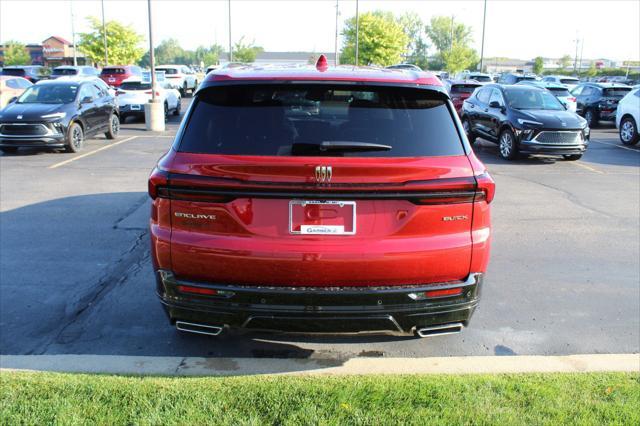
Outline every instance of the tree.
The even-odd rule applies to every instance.
[[[180,45],[178,40],[174,38],[170,38],[162,41],[154,50],[156,63],[159,64],[170,64],[179,63],[179,59],[185,56],[185,51]]]
[[[136,32],[131,26],[126,26],[116,21],[106,21],[107,47],[108,59],[111,64],[130,64],[135,63],[142,58],[144,51],[139,45],[145,38]],[[79,33],[80,39],[78,46],[79,50],[85,54],[93,63],[100,63],[104,62],[104,46],[102,24],[98,18],[94,17],[88,17],[91,32]]]
[[[414,64],[423,69],[428,69],[428,50],[430,46],[426,40],[426,36],[425,25],[419,16],[414,12],[408,12],[398,18],[398,22],[402,27],[404,32],[409,40],[406,47],[406,51],[405,62]]]
[[[436,16],[431,18],[430,23],[426,28],[426,32],[433,44],[440,53],[450,49],[455,44],[466,46],[472,44],[473,40],[471,27],[468,27],[461,22],[457,22],[450,17],[442,16]]]
[[[561,69],[564,69],[570,66],[572,59],[570,55],[566,54],[560,58],[559,63]]]
[[[263,51],[263,47],[255,46],[254,42],[250,43],[244,43],[244,36],[238,42],[234,44],[233,49],[233,57],[234,61],[246,63],[250,63],[255,61],[257,54]]]
[[[592,61],[589,68],[586,73],[587,76],[590,77],[595,77],[598,73],[595,63],[595,62]]]
[[[533,68],[533,72],[536,74],[540,74],[543,72],[544,66],[544,62],[542,57],[536,57],[534,60]]]
[[[359,16],[359,64],[371,64],[385,66],[401,62],[402,56],[406,51],[409,40],[402,27],[394,18],[392,13],[388,12],[375,11],[365,13]],[[355,16],[345,21],[345,27],[342,32],[344,42],[340,57],[343,64],[355,64],[355,49],[356,35]]]
[[[442,58],[445,69],[451,74],[455,74],[467,69],[473,69],[478,61],[477,53],[470,47],[460,44],[455,43],[452,48],[442,53]]]
[[[205,66],[214,65],[218,65],[220,55],[223,51],[222,46],[216,45],[211,45],[210,47],[200,46],[195,50],[195,58],[197,62],[203,62]]]
[[[25,45],[20,43],[16,41],[9,41],[5,44],[4,59],[4,65],[26,65],[31,63],[31,57],[28,50],[26,49]]]

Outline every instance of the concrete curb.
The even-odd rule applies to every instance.
[[[417,358],[353,358],[344,360],[336,359],[283,359],[261,358],[209,358],[187,357],[122,356],[112,355],[0,355],[0,371],[17,370],[84,373],[99,373],[143,375],[192,376],[229,376],[274,374],[297,375],[352,375],[375,374],[468,374],[574,372],[640,372],[640,354],[588,354],[561,356],[484,356]]]

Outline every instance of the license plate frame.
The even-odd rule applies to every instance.
[[[133,112],[134,110],[137,111],[141,110],[141,105],[137,104],[132,104],[131,103],[130,108]]]
[[[344,200],[289,200],[289,234],[310,236],[317,235],[326,235],[347,236],[356,234],[356,202]],[[324,205],[335,206],[342,208],[346,206],[351,206],[351,220],[352,225],[350,230],[340,229],[338,225],[310,225],[300,224],[300,230],[294,230],[294,225],[293,221],[294,215],[294,208],[299,205],[304,208],[308,205],[315,205],[320,206]]]

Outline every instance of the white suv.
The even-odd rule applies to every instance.
[[[570,91],[580,83],[579,79],[575,77],[563,75],[550,75],[548,76],[544,76],[542,79],[543,82],[548,83],[548,82],[560,84],[567,86]]]
[[[187,91],[191,91],[192,95],[196,91],[198,84],[197,78],[195,72],[185,65],[163,65],[155,67],[156,71],[164,71],[166,79],[169,81],[172,87],[180,91],[182,96],[186,96]]]
[[[624,98],[619,101],[616,114],[616,126],[619,130],[619,134],[621,142],[626,145],[632,145],[636,144],[640,141],[640,137],[638,129],[638,125],[640,124],[640,88],[636,88],[630,91]]]

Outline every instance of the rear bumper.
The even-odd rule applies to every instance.
[[[325,332],[329,333],[387,331],[403,333],[410,333],[423,327],[458,322],[467,325],[479,302],[483,277],[482,273],[473,273],[464,281],[414,286],[366,287],[328,287],[314,288],[239,286],[188,282],[177,280],[171,272],[159,270],[156,275],[158,295],[172,323],[180,321],[236,328],[300,332]],[[459,295],[417,300],[415,295],[427,291],[462,288]],[[209,296],[189,294],[180,291],[179,286],[189,286],[218,291],[218,296]]]

